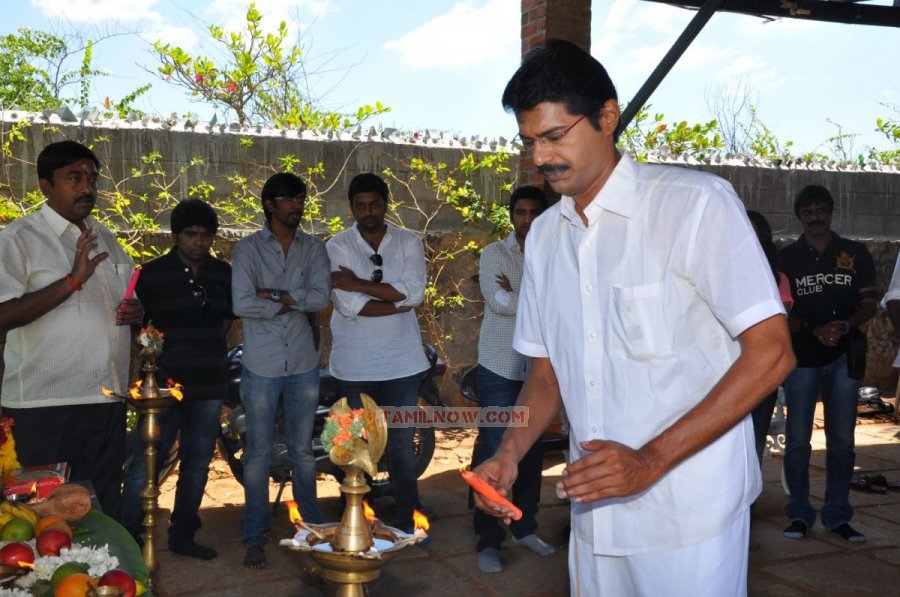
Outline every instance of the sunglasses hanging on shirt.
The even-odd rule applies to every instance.
[[[201,301],[200,305],[201,309],[205,312],[208,310],[209,306],[208,296],[204,287],[198,284],[191,289],[193,296]]]
[[[375,282],[381,282],[383,278],[383,272],[381,268],[383,264],[383,259],[381,255],[376,252],[372,255],[369,256],[370,261],[379,269],[374,270],[371,276],[371,280]]]

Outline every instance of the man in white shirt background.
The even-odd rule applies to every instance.
[[[475,471],[502,491],[509,491],[516,477],[517,463],[565,405],[570,424],[570,461],[556,490],[573,503],[569,564],[572,595],[681,594],[718,596],[746,594],[749,507],[762,488],[749,413],[795,366],[783,309],[770,269],[739,200],[728,183],[708,174],[676,168],[638,164],[617,152],[615,142],[620,113],[615,89],[602,65],[579,47],[557,39],[529,53],[503,93],[503,106],[515,113],[522,142],[552,189],[564,196],[533,223],[526,241],[525,268],[513,347],[534,359],[517,405],[529,408],[529,426],[509,428],[496,455]],[[478,498],[478,506],[508,520],[511,512]]]
[[[331,321],[332,345],[329,362],[330,372],[338,383],[340,395],[348,397],[353,407],[359,407],[359,393],[367,393],[381,406],[415,408],[420,381],[429,364],[423,350],[420,330],[414,309],[424,298],[426,271],[423,243],[414,232],[387,224],[385,220],[389,196],[387,184],[374,173],[362,173],[351,180],[348,196],[355,224],[329,240],[326,246],[331,264],[332,298],[334,305]],[[390,522],[402,530],[413,531],[412,511],[421,507],[418,495],[414,446],[414,429],[410,427],[393,427],[389,429],[387,451],[395,510]]]
[[[0,232],[0,329],[7,331],[2,389],[3,414],[14,419],[18,458],[24,466],[68,462],[72,480],[90,480],[105,514],[118,518],[125,447],[125,406],[102,395],[101,386],[122,393],[128,388],[131,324],[141,324],[143,310],[137,299],[122,300],[135,265],[108,229],[90,217],[96,203],[100,162],[91,150],[75,141],[61,141],[46,146],[37,158],[38,185],[46,200],[41,209],[16,220]]]
[[[479,264],[479,283],[485,306],[479,337],[477,381],[479,407],[484,408],[508,408],[514,406],[526,375],[528,358],[513,349],[512,342],[522,277],[525,241],[532,222],[546,207],[547,200],[544,192],[536,186],[524,185],[514,190],[509,199],[509,209],[513,232],[505,238],[486,246],[482,252]],[[540,442],[535,442],[519,463],[518,476],[512,490],[512,501],[523,513],[522,518],[510,524],[513,541],[544,557],[556,551],[535,534],[541,487],[542,452]],[[478,566],[482,572],[495,573],[501,571],[500,548],[506,534],[496,518],[476,508],[473,517],[473,526],[477,536]],[[501,442],[505,426],[481,426],[472,463],[473,468],[494,454]]]
[[[894,338],[895,344],[900,345],[900,255],[898,255],[895,265],[895,268],[887,292],[883,298],[882,303],[886,310],[894,330]],[[899,348],[896,357],[893,363],[893,367],[900,369],[900,350]],[[900,380],[898,380],[897,390],[894,395],[898,397],[898,401],[894,403],[900,406]]]

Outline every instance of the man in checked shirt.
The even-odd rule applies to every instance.
[[[479,336],[477,382],[479,407],[514,407],[524,381],[529,359],[513,349],[512,344],[524,258],[525,240],[532,222],[546,207],[546,195],[538,187],[526,185],[516,189],[510,197],[509,208],[513,231],[510,235],[485,247],[481,255],[479,273],[480,288],[485,302],[484,315]],[[518,464],[518,476],[512,488],[513,503],[523,511],[523,518],[509,524],[514,543],[525,546],[541,556],[551,555],[556,550],[541,540],[535,533],[541,483],[542,450],[540,442],[536,442]],[[495,573],[502,570],[499,552],[505,533],[496,517],[476,508],[473,521],[475,533],[479,536],[477,547],[479,568],[482,572]],[[472,464],[473,468],[494,454],[500,444],[506,427],[484,426],[479,429],[479,440]]]

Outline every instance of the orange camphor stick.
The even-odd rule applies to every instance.
[[[497,490],[486,482],[480,477],[470,471],[461,471],[462,476],[464,481],[487,500],[492,502],[497,505],[507,509],[513,512],[512,517],[513,521],[522,519],[522,511],[511,502],[497,492]]]

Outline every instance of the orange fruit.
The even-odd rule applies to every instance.
[[[71,528],[63,518],[56,516],[48,516],[38,520],[34,527],[34,535],[38,536],[45,530],[52,528],[62,530],[68,534],[71,540],[73,533]]]
[[[97,588],[97,581],[85,573],[72,573],[67,576],[58,583],[54,591],[54,597],[83,597],[87,596],[91,588]]]

